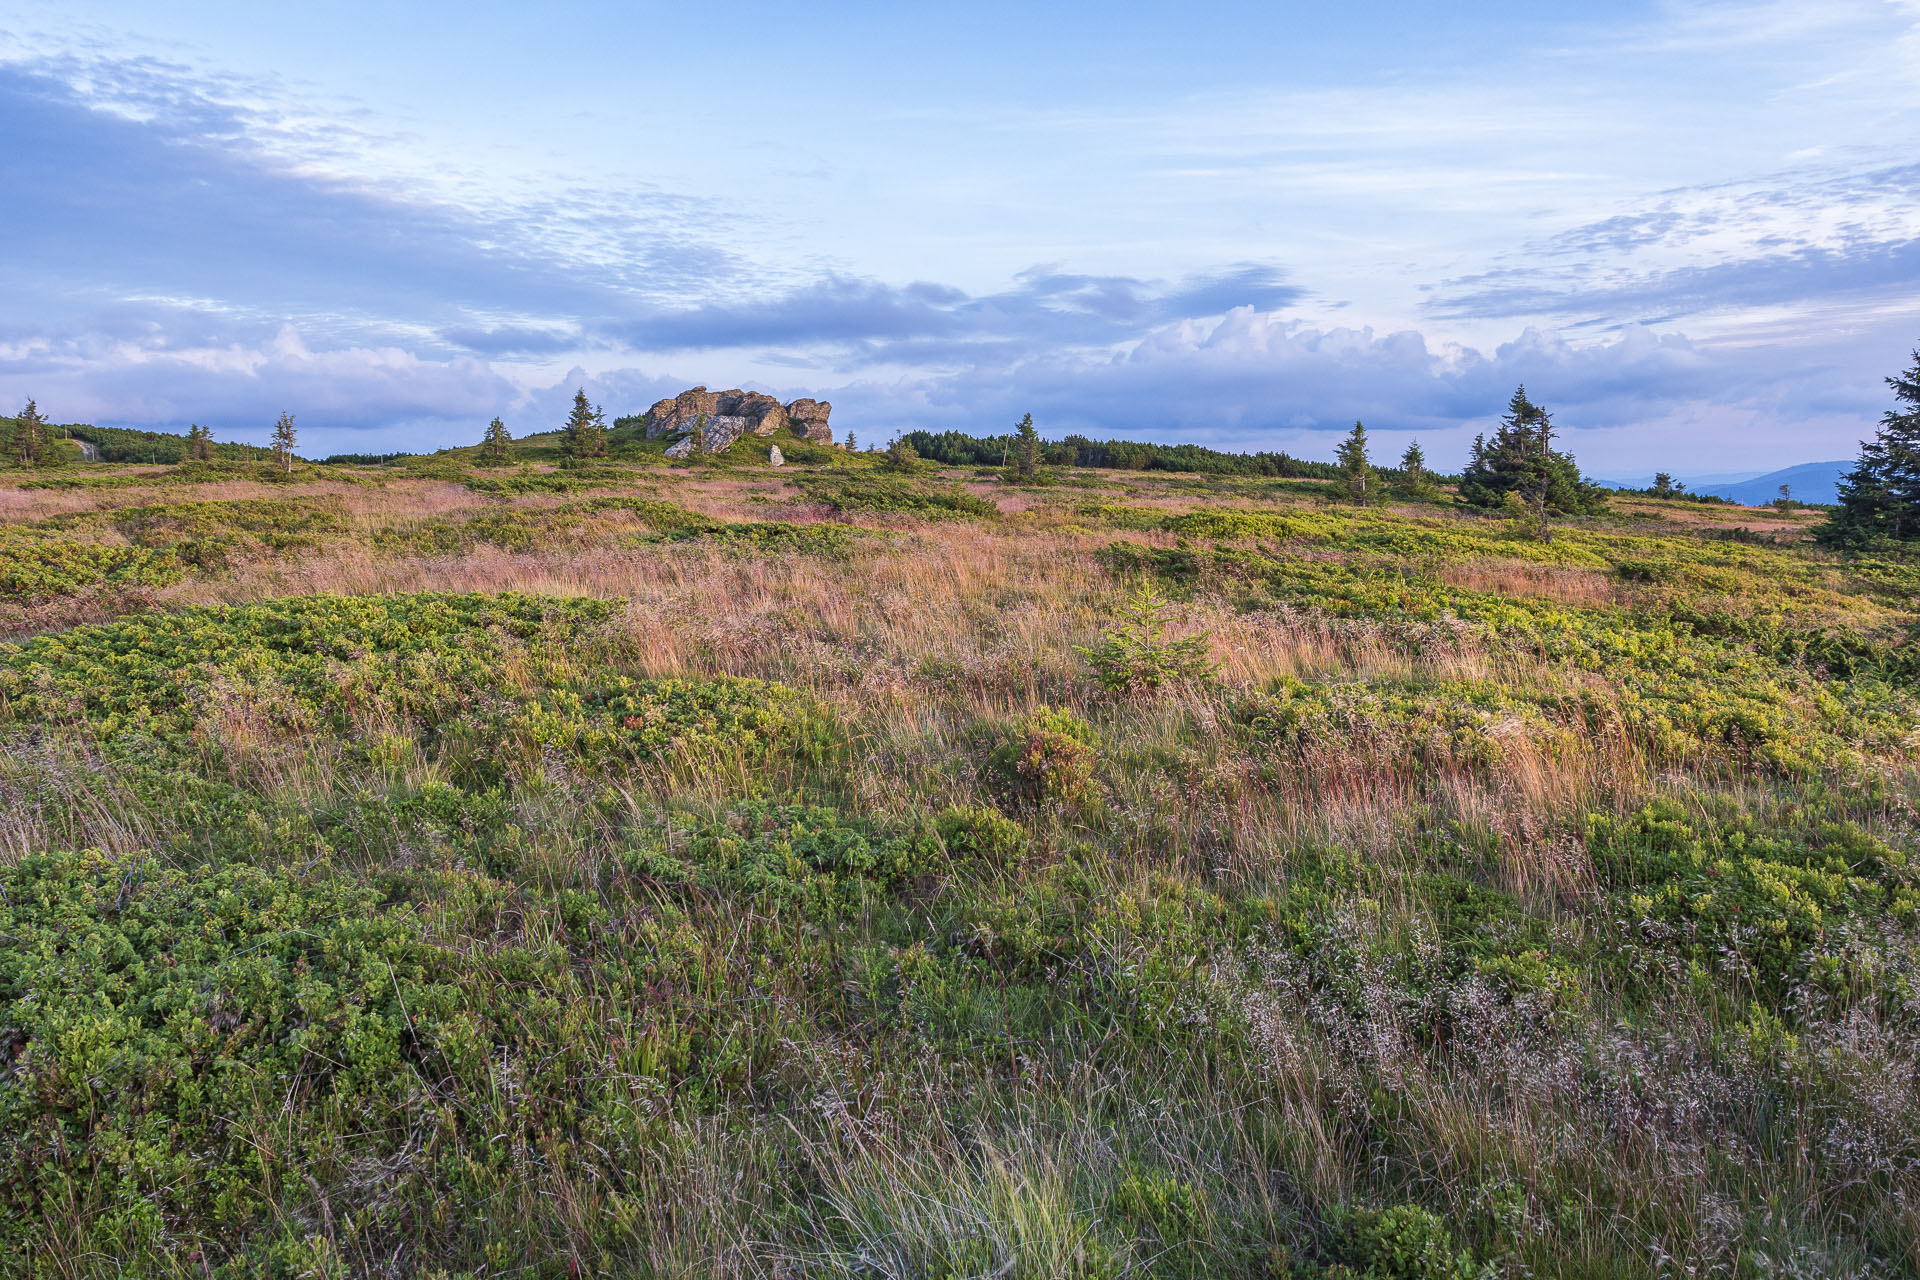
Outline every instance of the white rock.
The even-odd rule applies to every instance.
[[[769,464],[774,467],[779,467],[784,465],[784,456],[778,445],[771,446],[769,457]]]

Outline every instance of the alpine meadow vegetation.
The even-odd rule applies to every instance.
[[[684,459],[577,396],[566,427],[415,458],[294,464],[291,415],[272,453],[192,439],[116,441],[124,460],[44,465],[10,446],[0,478],[0,1277],[746,1277],[1442,1280],[1501,1277],[1920,1276],[1920,571],[1906,535],[1816,540],[1824,514],[1594,490],[1523,390],[1464,478],[1431,474],[1419,449],[1376,469],[1358,426],[1338,466],[1159,446],[911,433],[870,454],[784,437]]]

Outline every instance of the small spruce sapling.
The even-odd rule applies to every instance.
[[[1405,497],[1416,500],[1430,500],[1438,496],[1439,488],[1427,466],[1423,450],[1417,439],[1411,441],[1403,453],[1400,463],[1401,479],[1400,488]]]
[[[903,437],[897,436],[888,445],[882,457],[881,466],[889,472],[909,474],[916,470],[919,456],[913,445]]]
[[[1341,482],[1344,495],[1348,500],[1363,503],[1376,500],[1379,495],[1379,479],[1370,462],[1366,430],[1362,422],[1356,421],[1350,435],[1337,447],[1337,460],[1341,470]]]
[[[295,443],[297,439],[293,415],[283,411],[272,430],[271,443],[275,463],[283,473],[290,473],[293,467]]]
[[[1030,412],[1015,426],[1014,461],[1017,477],[1022,480],[1031,480],[1035,478],[1039,467],[1041,443]]]
[[[1155,592],[1151,580],[1143,578],[1122,609],[1119,625],[1104,634],[1100,646],[1076,646],[1076,650],[1089,661],[1095,678],[1108,693],[1124,695],[1156,693],[1168,685],[1205,680],[1216,668],[1209,656],[1207,639],[1199,636],[1170,640],[1164,615],[1165,603]]]
[[[603,412],[596,406],[591,405],[582,388],[577,390],[564,432],[562,451],[564,458],[581,460],[606,456],[608,451]]]
[[[512,438],[502,420],[496,416],[485,429],[478,453],[481,464],[487,466],[503,466],[509,463]]]

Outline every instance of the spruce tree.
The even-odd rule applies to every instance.
[[[289,413],[283,412],[274,426],[271,441],[275,462],[283,472],[290,473],[293,465],[296,436],[293,416]]]
[[[1530,512],[1538,534],[1550,539],[1549,515],[1595,514],[1605,508],[1605,497],[1598,488],[1584,481],[1572,456],[1554,448],[1556,433],[1549,413],[1531,401],[1522,386],[1515,391],[1492,441],[1477,435],[1459,489],[1460,500],[1474,506],[1497,510],[1510,509],[1509,494]]]
[[[1911,367],[1901,375],[1885,379],[1901,408],[1886,411],[1874,439],[1862,442],[1854,467],[1841,478],[1838,488],[1839,506],[1815,534],[1821,542],[1831,546],[1861,548],[1882,542],[1904,543],[1920,540],[1920,349],[1915,350]]]
[[[1438,495],[1439,489],[1432,475],[1428,470],[1423,449],[1416,439],[1411,441],[1402,456],[1399,466],[1401,473],[1400,489],[1406,497],[1418,500],[1430,500]]]
[[[14,443],[17,462],[23,466],[34,466],[45,460],[48,449],[48,427],[34,400],[30,398],[18,416]]]
[[[190,460],[199,461],[211,460],[214,456],[213,444],[209,427],[193,424],[189,428],[188,438],[187,455]]]
[[[500,418],[496,416],[486,427],[478,452],[481,465],[500,466],[508,464],[510,457],[511,436]]]
[[[1355,502],[1366,502],[1377,496],[1379,483],[1369,459],[1366,432],[1363,423],[1356,421],[1350,435],[1337,447],[1337,461],[1342,473],[1341,481],[1346,497]]]
[[[585,459],[607,456],[607,450],[603,414],[600,408],[590,405],[583,388],[577,390],[566,427],[562,447],[563,456],[572,459]]]
[[[1030,412],[1015,426],[1015,443],[1014,458],[1017,475],[1021,480],[1032,480],[1037,473],[1040,459],[1040,440]]]
[[[910,474],[916,470],[919,456],[913,445],[903,436],[897,436],[888,445],[882,456],[881,465],[885,470],[906,474]]]

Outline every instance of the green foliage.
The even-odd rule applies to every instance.
[[[1162,1171],[1134,1171],[1117,1184],[1109,1200],[1110,1212],[1133,1232],[1151,1236],[1164,1247],[1176,1248],[1205,1238],[1209,1225],[1208,1198],[1205,1191]]]
[[[1623,818],[1590,816],[1588,839],[1602,883],[1614,890],[1626,916],[1671,934],[1673,950],[1695,962],[1722,971],[1777,1001],[1793,983],[1813,978],[1832,988],[1871,990],[1873,974],[1859,969],[1858,931],[1879,922],[1911,928],[1920,909],[1920,874],[1910,857],[1850,824],[1826,824],[1811,833],[1768,830],[1741,816],[1705,823],[1664,800]]]
[[[1815,535],[1826,545],[1855,550],[1920,542],[1920,350],[1914,351],[1913,364],[1901,376],[1885,379],[1902,407],[1886,411],[1873,441],[1863,441],[1855,465],[1839,482],[1838,506]],[[1783,485],[1782,504],[1787,500]]]
[[[1328,1280],[1479,1280],[1490,1273],[1468,1251],[1456,1247],[1450,1230],[1441,1218],[1420,1206],[1404,1204],[1383,1209],[1353,1208],[1333,1215],[1334,1235],[1331,1251],[1337,1264],[1327,1271]]]
[[[608,448],[603,411],[589,403],[582,389],[577,389],[567,423],[564,428],[561,449],[564,458],[575,461],[606,457]]]
[[[1582,522],[1544,543],[1465,511],[1320,502],[1296,484],[1160,474],[965,530],[931,523],[891,539],[839,523],[725,522],[678,500],[710,476],[600,466],[559,471],[561,499],[396,519],[412,478],[473,481],[466,451],[380,468],[373,503],[285,487],[273,501],[28,500],[69,514],[0,523],[0,573],[68,555],[126,557],[42,580],[0,668],[0,1276],[619,1275],[753,1268],[842,1275],[1311,1276],[1638,1275],[1662,1257],[1704,1274],[1908,1274],[1920,1117],[1910,1062],[1916,1015],[1916,566],[1627,520]],[[514,578],[595,585],[581,548],[621,548],[640,600],[459,594],[268,600],[47,629],[104,610],[88,593],[239,567],[247,557],[363,548],[372,513],[380,548],[449,562],[355,565],[371,581],[471,580],[474,546],[511,547]],[[1069,643],[1112,607],[1098,564],[1180,596],[1235,657],[1220,679],[1072,714],[1085,689]],[[823,484],[911,516],[934,488],[844,458]],[[780,474],[698,490],[690,505],[769,503],[822,481]],[[178,484],[279,474],[219,461],[164,472],[84,469],[104,480]],[[241,600],[295,580],[279,570],[191,589]],[[1143,534],[1092,554],[1075,519]],[[1133,647],[1172,644],[1156,594]],[[780,560],[791,553],[856,557],[846,569]],[[965,566],[926,601],[916,582]]]
[[[1458,495],[1467,504],[1488,509],[1505,509],[1510,494],[1525,506],[1543,537],[1549,537],[1548,516],[1593,515],[1605,510],[1604,492],[1583,480],[1572,456],[1553,448],[1555,433],[1549,413],[1529,400],[1523,386],[1515,392],[1492,442],[1476,436],[1469,465],[1463,473]]]
[[[505,466],[511,463],[512,438],[501,419],[497,416],[488,423],[477,451],[477,464],[484,466]]]
[[[297,439],[293,415],[284,411],[274,426],[271,436],[273,463],[281,472],[291,472],[295,459],[294,450]]]
[[[81,425],[66,428],[75,438],[95,445],[103,462],[175,464],[188,461],[264,462],[272,459],[272,449],[236,443],[212,441],[210,428],[194,424],[185,436],[174,433]]]
[[[643,473],[623,467],[607,465],[573,467],[555,472],[520,471],[510,475],[479,477],[460,476],[467,488],[475,492],[509,496],[539,493],[570,493],[628,486],[647,477]]]
[[[632,680],[621,677],[602,684],[578,703],[589,717],[574,737],[576,748],[588,760],[615,752],[696,769],[736,764],[755,770],[776,756],[785,759],[819,759],[828,749],[828,726],[808,698],[783,686],[733,676],[701,680]],[[571,704],[570,699],[559,704],[564,712]]]
[[[917,470],[919,458],[912,445],[903,437],[896,436],[888,445],[882,456],[881,465],[884,470],[898,474],[912,474]]]
[[[1015,427],[1013,439],[1013,460],[1015,473],[1021,481],[1030,481],[1035,478],[1041,459],[1041,442],[1034,426],[1031,413],[1027,413]]]
[[[1227,540],[1286,539],[1310,535],[1312,526],[1292,517],[1263,512],[1232,510],[1200,510],[1167,517],[1161,521],[1161,527],[1170,532],[1186,536]]]
[[[1427,465],[1424,451],[1416,440],[1410,441],[1399,463],[1399,477],[1392,487],[1395,496],[1411,501],[1432,501],[1440,498],[1440,489]]]
[[[37,466],[51,459],[52,454],[49,424],[39,411],[34,400],[28,399],[20,414],[10,422],[12,461],[23,467]]]
[[[794,478],[805,497],[840,513],[906,514],[928,519],[997,517],[998,509],[991,503],[956,486],[915,483],[895,477],[864,473],[851,474],[809,473]]]
[[[1347,500],[1358,503],[1366,503],[1379,500],[1384,492],[1382,484],[1371,464],[1364,425],[1356,421],[1350,434],[1338,447],[1336,451],[1342,489]]]
[[[1082,436],[1070,435],[1055,444],[1041,443],[1040,455],[1049,464],[1094,468],[1228,476],[1263,476],[1334,479],[1339,470],[1331,463],[1303,461],[1283,453],[1230,454],[1192,444],[1171,445],[1151,442],[1117,441],[1094,442]],[[981,438],[954,431],[939,432],[913,431],[904,436],[920,456],[949,465],[1000,467],[1012,461],[1016,440],[1012,434]]]
[[[1072,712],[1041,705],[1014,725],[993,752],[988,764],[1022,801],[1031,804],[1050,800],[1070,807],[1086,804],[1097,796],[1093,776],[1098,757],[1098,739],[1092,727]]]
[[[337,500],[253,499],[155,504],[47,518],[28,525],[0,526],[0,592],[30,602],[72,595],[91,589],[165,586],[179,580],[190,570],[217,571],[246,558],[317,547],[325,536],[346,528],[344,512]],[[92,541],[110,531],[123,542]]]
[[[1122,609],[1119,625],[1104,634],[1099,646],[1076,648],[1087,660],[1098,683],[1110,693],[1126,695],[1154,694],[1169,686],[1206,680],[1214,671],[1206,638],[1197,636],[1173,639],[1168,636],[1164,600],[1157,594],[1150,579],[1142,578]]]
[[[1016,866],[1025,859],[1030,847],[1027,833],[1018,823],[989,806],[951,806],[936,816],[934,826],[947,852],[954,860],[1003,868]]]
[[[173,550],[96,544],[73,539],[28,536],[12,528],[0,527],[0,599],[35,602],[71,596],[103,586],[110,588],[164,586],[180,580],[185,572]]]

